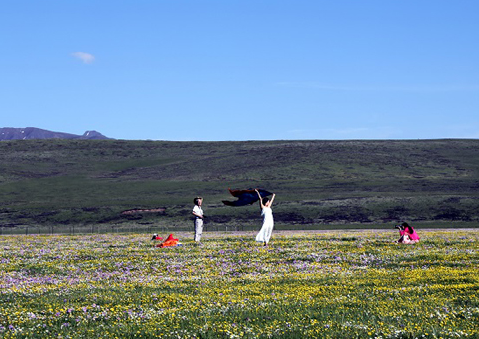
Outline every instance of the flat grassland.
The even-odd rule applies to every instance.
[[[413,246],[393,243],[398,234],[392,230],[388,232],[361,231],[337,232],[275,232],[269,248],[253,242],[253,233],[207,233],[203,246],[194,246],[190,234],[177,234],[184,245],[172,248],[156,248],[146,235],[130,234],[71,236],[0,236],[0,336],[7,338],[297,338],[479,338],[479,233],[475,230],[433,231],[420,233],[421,241]]]
[[[141,232],[157,228],[178,231],[191,229],[192,198],[203,195],[207,224],[212,230],[254,230],[261,221],[257,205],[236,208],[224,206],[221,200],[234,200],[227,188],[264,188],[277,194],[274,211],[276,227],[282,229],[384,228],[404,219],[422,227],[479,227],[479,140],[453,140],[299,141],[194,142],[103,140],[19,140],[0,142],[0,234],[59,233]]]

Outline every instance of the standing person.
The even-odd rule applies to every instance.
[[[195,217],[194,225],[195,227],[195,232],[194,241],[198,243],[200,242],[202,233],[203,231],[203,224],[204,216],[202,208],[202,204],[203,198],[201,197],[197,197],[193,200],[195,205],[193,209],[192,213]]]
[[[268,197],[261,198],[261,196],[257,189],[255,190],[259,197],[259,201],[261,209],[261,214],[263,217],[263,223],[262,227],[256,237],[256,242],[263,242],[263,246],[267,246],[268,243],[271,237],[272,231],[273,231],[274,223],[273,215],[271,207],[275,197],[274,193],[270,201]]]

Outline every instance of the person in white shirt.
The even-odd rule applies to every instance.
[[[192,213],[195,217],[195,221],[194,224],[195,228],[195,232],[194,241],[198,243],[200,242],[203,230],[203,224],[204,216],[202,208],[202,204],[203,198],[201,197],[197,197],[193,200],[195,205],[193,209]]]

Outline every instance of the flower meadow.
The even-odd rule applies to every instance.
[[[202,246],[196,246],[191,239],[193,234],[175,234],[183,242],[181,247],[155,248],[148,234],[118,234],[71,236],[0,236],[0,337],[7,338],[332,338],[479,338],[479,231],[467,230],[419,232],[422,241],[413,245],[396,244],[397,231],[385,232],[360,231],[338,232],[275,232],[269,247],[263,247],[254,241],[254,233],[205,233]]]

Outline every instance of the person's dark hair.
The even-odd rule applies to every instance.
[[[198,201],[203,199],[201,197],[197,197],[195,198],[194,199],[194,204],[197,205],[198,205]]]
[[[264,206],[269,200],[269,198],[268,197],[264,197],[263,199],[262,197],[262,202]]]
[[[414,231],[413,227],[408,224],[409,223],[403,222],[402,225],[403,226],[405,230],[407,230],[408,233],[412,234]]]

